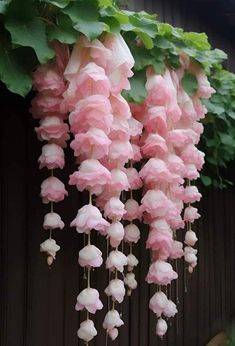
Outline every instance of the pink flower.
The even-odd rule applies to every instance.
[[[167,141],[172,144],[175,148],[181,148],[191,143],[196,144],[198,144],[200,137],[198,134],[191,129],[175,129],[170,131],[169,131],[167,135]]]
[[[103,307],[103,305],[99,298],[99,292],[95,289],[91,288],[87,288],[83,290],[82,290],[78,296],[77,297],[77,302],[75,307],[76,311],[80,311],[84,309],[84,308],[89,312],[93,314],[95,314],[97,310],[101,310]]]
[[[121,117],[125,119],[129,119],[132,117],[129,104],[128,103],[123,97],[121,94],[113,94],[113,92],[110,96],[109,100],[110,100],[112,107],[112,112],[115,118],[116,117]]]
[[[71,147],[74,151],[75,156],[81,156],[86,159],[88,158],[99,159],[100,159],[107,155],[109,150],[109,147],[111,143],[110,139],[107,136],[101,129],[95,128],[91,128],[85,133],[80,133],[75,135],[75,139],[71,142]]]
[[[155,251],[157,250],[159,251],[159,255],[161,259],[167,259],[169,256],[170,250],[172,245],[173,239],[172,231],[164,228],[159,230],[157,229],[152,229],[149,233],[148,238],[146,244],[146,248],[150,248]]]
[[[147,82],[145,86],[148,93],[148,95],[146,99],[147,104],[151,105],[166,106],[171,100],[172,96],[171,91],[167,83],[161,75],[156,75],[150,67],[147,71]]]
[[[167,305],[168,301],[167,297],[164,292],[160,291],[158,292],[156,292],[152,297],[149,302],[149,308],[158,316],[156,317],[160,317]]]
[[[169,211],[170,208],[172,208],[172,203],[166,196],[163,191],[159,190],[148,190],[144,196],[141,201],[142,205],[140,207],[143,212],[145,212],[144,211],[148,213],[153,217],[162,217],[166,216]]]
[[[62,105],[63,100],[62,96],[57,96],[53,95],[50,93],[42,92],[44,93],[38,93],[33,99],[31,103],[32,106],[30,110],[34,118],[42,118],[51,115],[57,115],[61,118],[66,118],[67,114],[67,110],[65,107],[63,110]]]
[[[201,169],[204,163],[204,158],[205,154],[197,149],[194,145],[190,144],[182,151],[181,156],[181,157],[185,164],[194,164],[198,170],[202,170]]]
[[[53,143],[57,143],[59,146],[66,147],[66,142],[69,138],[68,131],[69,129],[67,124],[63,122],[63,120],[56,116],[48,116],[40,120],[40,125],[37,129],[36,127],[35,130],[37,134],[39,140],[42,141],[46,140],[47,141],[53,141]]]
[[[92,320],[88,319],[82,322],[81,321],[80,327],[77,333],[78,337],[86,342],[88,342],[92,340],[97,334],[97,331],[94,326],[94,322]]]
[[[144,122],[145,129],[149,132],[157,133],[162,136],[166,135],[167,130],[166,111],[164,106],[152,106],[154,107],[150,107],[147,111],[146,118]]]
[[[194,267],[196,265],[197,261],[197,257],[196,255],[198,251],[189,246],[188,246],[184,248],[184,258],[186,262],[190,264]]]
[[[129,141],[130,137],[130,133],[129,132],[130,130],[128,122],[125,118],[114,116],[109,135],[109,137],[112,141],[116,140],[122,142],[124,142]]]
[[[137,219],[141,220],[142,216],[142,212],[139,205],[137,201],[133,199],[128,199],[125,204],[126,213],[123,218],[124,218],[124,220],[132,221],[136,219]]]
[[[136,190],[141,188],[143,184],[141,179],[140,179],[138,171],[134,168],[127,168],[125,171],[125,172],[127,176],[131,191],[132,190]]]
[[[112,310],[107,312],[105,318],[103,322],[103,328],[109,330],[113,329],[113,328],[122,326],[124,323],[121,319],[118,311],[116,310]]]
[[[44,204],[45,203],[46,204],[50,202],[59,202],[63,200],[68,194],[68,193],[65,189],[65,185],[57,178],[52,176],[44,180],[41,185],[41,196]]]
[[[47,63],[39,66],[32,76],[34,89],[41,93],[42,92],[50,92],[50,94],[55,95],[60,95],[64,92],[66,87],[64,82],[63,75],[58,74],[55,67],[51,63]]]
[[[49,169],[54,169],[58,168],[63,169],[65,163],[64,158],[64,152],[62,148],[56,144],[52,143],[51,143],[44,145],[42,148],[42,153],[38,160],[40,164],[39,168],[41,168],[45,167]]]
[[[72,110],[75,104],[80,100],[88,97],[92,95],[102,95],[108,98],[110,91],[110,82],[105,73],[104,69],[92,62],[83,67],[77,74],[73,75],[75,76],[71,79],[69,86],[63,95],[65,100],[68,105],[69,109]]]
[[[211,95],[215,93],[217,91],[211,87],[207,77],[203,71],[201,69],[201,71],[196,74],[196,75],[198,82],[197,97],[201,98],[205,98],[207,99],[211,97]]]
[[[185,235],[185,238],[184,243],[189,246],[194,246],[198,239],[195,232],[191,230],[188,230]]]
[[[69,49],[68,45],[62,43],[56,40],[55,40],[51,42],[50,45],[54,50],[56,54],[55,57],[55,65],[57,70],[59,74],[62,74],[64,71],[66,66],[67,66],[69,59]]]
[[[174,240],[172,243],[172,245],[170,251],[170,258],[173,259],[181,258],[184,255],[183,246],[182,242]]]
[[[75,185],[79,191],[83,191],[84,189],[88,190],[93,194],[97,195],[101,193],[105,185],[111,181],[111,174],[98,160],[94,159],[85,159],[81,164],[78,171],[73,173],[70,177],[69,184],[71,185]]]
[[[161,319],[158,319],[156,327],[156,334],[160,337],[162,338],[166,333],[168,328],[167,325],[166,321],[164,319],[160,318]]]
[[[60,246],[57,245],[55,240],[50,238],[50,239],[45,240],[44,242],[40,244],[40,252],[45,252],[49,255],[54,259],[56,258],[56,251],[57,253],[60,249]]]
[[[173,279],[177,279],[178,278],[178,274],[173,270],[171,264],[167,262],[160,260],[156,260],[158,261],[153,262],[150,266],[148,274],[146,278],[146,280],[150,285],[150,283],[154,283],[160,285],[166,285],[170,284]]]
[[[119,246],[124,237],[124,229],[123,224],[118,221],[114,221],[116,222],[111,223],[109,227],[107,229],[107,235],[109,239],[110,237],[110,242],[111,246],[116,248],[117,247]]]
[[[63,229],[64,227],[64,223],[61,219],[60,215],[54,212],[49,212],[51,213],[47,213],[44,217],[43,227],[45,230],[52,229],[58,229],[56,228]]]
[[[144,166],[139,173],[140,177],[144,180],[146,184],[153,183],[162,182],[171,182],[172,180],[172,175],[168,169],[164,161],[160,159],[152,158],[148,160],[148,161]]]
[[[130,290],[133,290],[137,288],[137,282],[135,278],[135,274],[131,272],[132,273],[127,273],[124,279],[125,284],[127,285]]]
[[[113,328],[109,330],[108,329],[107,333],[111,339],[112,340],[114,341],[118,336],[118,329],[117,328]]]
[[[134,65],[134,60],[130,51],[122,36],[119,34],[106,34],[103,43],[105,47],[111,51],[111,56],[107,63],[106,72],[111,82],[112,88],[112,92],[116,94],[120,92],[124,89],[130,89],[130,85],[128,79],[128,78],[132,77],[133,73],[131,69]]]
[[[94,268],[99,267],[102,265],[103,261],[102,257],[102,253],[96,246],[92,245],[87,245],[79,251],[79,257],[78,261],[81,267]]]
[[[107,187],[109,191],[118,192],[124,191],[128,191],[130,187],[126,174],[120,169],[112,169],[111,172],[111,181]]]
[[[150,133],[147,137],[144,142],[144,144],[141,148],[142,152],[145,157],[152,157],[154,156],[161,157],[161,158],[167,153],[168,149],[165,139],[159,135],[154,133]]]
[[[172,153],[167,156],[166,161],[167,166],[170,171],[175,174],[180,174],[178,175],[183,176],[185,173],[185,166],[183,161],[180,157]]]
[[[188,222],[192,222],[191,223],[195,221],[196,219],[200,218],[201,215],[198,213],[198,209],[191,206],[187,207],[186,207],[184,211],[184,221]]]
[[[110,220],[114,219],[121,220],[124,214],[126,214],[125,206],[120,200],[118,197],[113,197],[105,204],[104,209],[104,215],[107,219],[107,216]]]
[[[164,317],[170,318],[175,316],[175,315],[178,311],[176,305],[172,300],[168,300],[167,303],[166,307],[164,308],[163,313],[166,316]]]
[[[113,116],[111,112],[111,106],[108,98],[102,95],[93,95],[81,100],[76,104],[75,109],[70,113],[69,117],[69,121],[71,128],[71,132],[76,133],[82,132],[86,132],[92,127],[98,128],[102,130],[106,133],[109,133],[113,120]]]
[[[128,120],[130,131],[130,135],[131,137],[135,137],[141,135],[142,133],[143,128],[143,124],[137,120],[133,117],[132,117],[129,119]]]
[[[140,231],[138,227],[134,224],[130,224],[126,226],[125,227],[125,234],[124,239],[126,242],[130,242],[137,243],[140,238]]]
[[[134,156],[128,158],[131,159],[132,159],[133,162],[137,162],[141,160],[142,159],[142,155],[141,154],[139,145],[137,145],[133,143],[131,143],[133,155]]]
[[[114,279],[110,281],[108,286],[107,286],[105,290],[105,294],[108,296],[112,296],[112,299],[117,301],[118,303],[122,303],[124,299],[125,293],[125,289],[123,281],[119,279]]]
[[[184,199],[184,203],[193,203],[200,200],[202,196],[199,192],[196,186],[186,186],[185,188]]]
[[[134,267],[136,267],[137,266],[139,262],[137,258],[132,254],[131,253],[127,256],[128,264],[128,271],[133,271]]]
[[[76,217],[71,223],[71,227],[76,227],[77,232],[80,233],[87,233],[91,230],[93,229],[97,230],[102,234],[106,235],[107,226],[108,228],[109,224],[105,219],[104,220],[101,213],[98,208],[90,204],[88,204],[79,209]]]
[[[108,258],[107,256],[106,265],[106,269],[113,271],[116,269],[121,272],[123,272],[125,264],[126,266],[127,264],[127,257],[121,252],[117,250],[114,250],[110,252]]]
[[[197,170],[196,166],[193,164],[186,164],[185,167],[185,178],[189,179],[190,180],[194,180],[198,178],[199,178],[200,175],[198,171]]]
[[[113,140],[109,148],[109,159],[113,161],[117,161],[121,163],[119,164],[124,164],[128,162],[129,160],[133,158],[133,150],[131,145],[129,141],[127,141]]]

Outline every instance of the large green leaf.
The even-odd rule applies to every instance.
[[[64,8],[72,1],[70,0],[45,0],[43,1],[49,4],[53,5],[60,8]]]
[[[0,79],[6,85],[9,90],[22,96],[25,96],[31,89],[32,85],[32,81],[30,76],[24,67],[20,62],[17,55],[17,52],[12,50],[8,50],[0,46]]]
[[[198,83],[197,79],[194,75],[190,73],[186,73],[182,79],[182,84],[185,91],[191,96],[195,93],[198,87]]]
[[[78,34],[76,30],[73,28],[71,20],[68,16],[62,13],[59,13],[56,20],[57,24],[56,26],[54,25],[50,25],[48,29],[48,36],[49,40],[53,40],[55,39],[63,43],[72,44],[76,42]]]
[[[0,14],[5,14],[9,5],[11,0],[1,0],[0,3]]]
[[[99,21],[99,17],[98,4],[93,0],[78,0],[72,3],[62,11],[69,16],[73,22],[73,25],[76,30],[82,33],[87,36],[90,40],[94,40],[96,38],[105,31],[111,31],[106,23]]]
[[[130,80],[131,88],[130,90],[123,92],[123,96],[130,102],[141,103],[143,102],[147,95],[146,89],[145,86],[146,80],[146,76],[145,71],[139,71],[134,74],[134,75]]]
[[[28,21],[23,22],[16,19],[11,18],[6,20],[5,26],[10,33],[12,38],[12,43],[17,46],[22,46],[29,47],[33,48],[35,52],[40,63],[45,63],[54,56],[54,51],[48,46],[44,23],[38,18],[34,18]]]

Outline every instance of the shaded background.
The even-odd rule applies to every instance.
[[[78,193],[75,188],[68,187],[70,197],[55,206],[57,212],[63,216],[66,226],[64,230],[55,232],[55,239],[61,245],[61,249],[51,270],[48,269],[45,256],[39,253],[39,244],[46,239],[47,234],[42,228],[43,215],[48,211],[48,206],[42,205],[39,193],[41,181],[49,174],[46,170],[39,171],[37,163],[41,148],[33,129],[37,124],[28,113],[29,101],[8,93],[3,85],[0,89],[1,131],[0,142],[0,268],[0,346],[73,346],[84,345],[78,339],[76,333],[79,326],[79,315],[74,309],[77,294],[84,287],[83,272],[77,263],[78,252],[83,246],[83,238],[70,228],[69,224],[76,214],[78,208],[86,202],[86,196]],[[183,263],[179,263],[180,278],[178,288],[173,284],[171,288],[172,299],[176,299],[176,290],[179,294],[179,314],[169,324],[169,331],[165,339],[161,342],[155,336],[156,319],[148,308],[148,301],[155,288],[146,284],[144,280],[148,269],[149,255],[145,249],[146,229],[141,225],[142,237],[141,241],[134,251],[140,262],[135,273],[140,287],[132,294],[131,299],[127,298],[120,308],[126,325],[120,328],[120,336],[112,345],[133,346],[154,346],[158,345],[181,346],[203,346],[218,332],[225,328],[235,313],[235,248],[235,188],[223,191],[209,189],[202,191],[203,199],[199,206],[202,217],[196,226],[199,237],[199,264],[192,277],[184,271]],[[235,54],[233,38],[233,8],[228,0],[224,6],[223,1],[202,1],[198,0],[160,1],[127,1],[130,9],[144,9],[150,12],[158,12],[160,19],[191,31],[206,31],[213,46],[224,49],[230,56],[228,66],[232,71],[235,67]],[[105,333],[101,326],[107,306],[107,300],[103,294],[104,309],[95,315],[98,335],[90,345],[105,345]],[[101,293],[107,284],[107,271],[98,268],[92,275],[92,286],[98,288]],[[75,169],[70,149],[66,149],[67,164],[64,170],[55,174],[65,182],[69,181],[68,177]],[[105,241],[100,237],[97,241],[105,254],[106,248]]]

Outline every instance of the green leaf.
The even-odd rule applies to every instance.
[[[154,42],[155,46],[163,49],[169,49],[173,47],[174,47],[173,43],[171,42],[166,38],[162,36],[158,35],[154,40]]]
[[[184,40],[187,45],[191,45],[195,47],[200,50],[209,50],[211,47],[208,41],[208,38],[206,34],[204,33],[186,32],[184,32],[183,37]]]
[[[209,100],[203,100],[203,103],[206,107],[209,113],[210,112],[214,114],[221,115],[225,110],[223,106],[215,103],[213,103]]]
[[[112,6],[113,2],[112,0],[98,0],[100,8],[101,7]]]
[[[147,95],[146,88],[145,89],[146,80],[146,76],[145,71],[139,71],[134,74],[134,75],[130,80],[131,88],[130,90],[123,92],[123,96],[130,102],[141,103],[143,102]]]
[[[138,30],[137,28],[135,31],[142,41],[147,49],[152,49],[154,45],[153,42],[152,38],[147,34]]]
[[[109,31],[113,33],[120,33],[120,25],[119,21],[115,18],[109,17],[103,17],[102,20],[103,20],[105,24],[106,23],[110,30]],[[108,32],[107,28],[106,29]]]
[[[103,33],[105,31],[110,31],[110,30],[107,24],[99,21],[99,14],[98,7],[94,0],[78,0],[72,3],[62,11],[70,17],[73,22],[73,25],[76,30],[82,33],[87,36],[91,40],[93,40]]]
[[[16,51],[10,50],[5,49],[4,47],[0,46],[0,79],[7,87],[11,92],[16,93],[22,96],[26,96],[31,89],[32,85],[32,81],[30,76],[25,69],[20,63]]]
[[[48,29],[48,37],[51,41],[55,39],[63,43],[70,44],[72,44],[76,42],[78,34],[76,30],[73,28],[71,20],[68,16],[62,13],[59,13],[57,17],[57,25],[55,26],[51,25]]]
[[[60,8],[65,8],[68,4],[69,6],[70,1],[71,0],[44,0],[44,2],[48,3]]]
[[[48,46],[47,41],[45,30],[45,25],[39,18],[35,18],[29,21],[23,22],[11,19],[7,20],[6,21],[5,25],[7,29],[10,33],[12,38],[12,43],[17,46],[22,46],[29,47],[33,48],[36,54],[38,59],[41,64],[45,63],[54,56],[54,51]]]
[[[192,74],[188,73],[186,73],[182,79],[182,85],[185,91],[191,96],[197,91],[198,86],[198,82],[196,76]]]
[[[202,183],[206,186],[210,186],[212,183],[212,179],[208,176],[201,174],[200,176]]]
[[[12,0],[1,0],[0,3],[0,14],[5,14],[7,11],[9,5],[11,1]]]
[[[235,140],[229,135],[225,133],[219,133],[221,140],[221,141],[224,145],[233,146],[234,146],[235,142]]]

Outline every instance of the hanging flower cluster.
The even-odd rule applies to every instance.
[[[124,299],[125,291],[124,283],[118,276],[119,272],[123,273],[124,267],[129,264],[130,268],[136,265],[136,259],[126,257],[118,248],[125,236],[124,226],[121,221],[124,216],[131,221],[137,217],[134,200],[130,200],[129,206],[121,201],[122,192],[130,190],[130,180],[133,189],[140,185],[138,174],[133,168],[128,180],[125,165],[130,160],[137,161],[141,158],[139,148],[130,142],[130,138],[140,135],[142,128],[138,121],[132,118],[129,105],[121,95],[121,90],[130,88],[128,79],[133,74],[131,70],[135,62],[121,35],[110,35],[103,36],[102,41],[96,40],[91,42],[81,36],[75,46],[64,74],[69,83],[68,87],[64,94],[64,107],[69,109],[69,117],[70,129],[74,136],[71,146],[80,168],[70,176],[69,184],[76,186],[79,191],[89,190],[89,203],[78,210],[78,214],[71,224],[80,233],[87,234],[87,244],[79,253],[79,264],[87,269],[87,287],[77,296],[76,310],[87,309],[87,319],[81,323],[77,336],[88,343],[97,333],[93,321],[89,318],[89,313],[93,314],[103,306],[100,300],[98,291],[90,287],[90,272],[92,268],[101,266],[103,260],[101,251],[91,243],[91,231],[95,230],[106,237],[112,249],[109,253],[106,260],[106,267],[110,273],[110,280],[104,292],[113,300],[112,310],[107,312],[103,324],[109,336],[114,340],[118,334],[118,329],[123,323],[118,312],[115,308],[115,302],[121,303]],[[138,241],[134,233],[130,230],[126,232],[127,241]],[[134,278],[125,279],[128,286],[134,288]],[[135,124],[131,132],[131,121]],[[111,280],[112,272],[114,276]]]
[[[173,317],[177,312],[176,304],[168,298],[165,293],[161,291],[161,286],[167,286],[173,280],[178,278],[178,274],[173,268],[170,262],[184,256],[190,274],[197,263],[197,250],[193,248],[197,240],[196,234],[191,229],[192,222],[200,216],[197,211],[191,204],[200,200],[201,196],[196,186],[191,185],[190,181],[198,178],[198,172],[202,167],[205,155],[196,148],[204,128],[199,121],[206,114],[206,109],[202,104],[199,98],[208,98],[214,91],[210,86],[206,76],[196,63],[191,62],[186,56],[181,56],[182,67],[177,70],[166,69],[163,75],[156,74],[151,66],[147,70],[147,78],[146,89],[148,94],[143,105],[139,106],[132,105],[133,115],[144,124],[144,130],[141,140],[141,151],[147,161],[139,173],[144,182],[144,195],[141,201],[141,210],[143,214],[144,222],[150,225],[150,229],[147,241],[146,247],[151,249],[152,259],[146,280],[149,284],[153,283],[158,285],[159,289],[150,300],[149,307],[158,317],[156,332],[161,338],[167,331],[167,323],[162,317]],[[195,75],[198,81],[198,90],[191,98],[183,89],[182,82],[186,70]],[[183,249],[183,243],[177,240],[176,230],[184,227],[187,223],[187,230],[184,242],[187,246]],[[187,206],[181,219],[185,202]]]
[[[41,194],[42,202],[46,204],[50,204],[50,211],[44,217],[43,228],[50,231],[49,238],[40,245],[40,251],[47,253],[47,262],[49,266],[52,264],[60,247],[52,237],[53,229],[64,229],[64,224],[59,214],[54,211],[54,204],[63,200],[68,194],[63,183],[54,174],[54,169],[63,169],[65,163],[63,147],[66,148],[66,142],[69,138],[68,132],[69,128],[64,121],[67,116],[67,110],[62,107],[63,94],[67,87],[66,82],[63,77],[64,70],[68,62],[69,54],[68,46],[55,42],[53,45],[56,55],[52,62],[39,66],[33,74],[33,85],[37,93],[32,102],[31,112],[36,119],[40,119],[39,127],[35,128],[36,133],[39,140],[47,143],[43,145],[41,154],[38,160],[40,168],[47,168],[51,172],[50,176],[43,181],[41,185]]]

